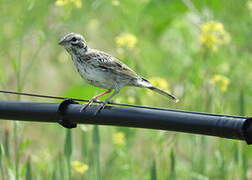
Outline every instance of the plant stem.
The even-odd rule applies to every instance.
[[[17,122],[14,122],[14,141],[15,159],[15,179],[18,180],[19,178],[19,143],[17,126],[18,126]],[[22,46],[22,41],[23,37],[21,37],[20,42],[20,44],[18,56],[16,66],[16,71],[17,87],[17,91],[20,92],[22,91],[21,80],[21,60]],[[18,94],[17,99],[19,102],[21,98]]]

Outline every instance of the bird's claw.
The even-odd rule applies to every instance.
[[[83,105],[80,110],[80,112],[81,112],[91,105],[92,105],[92,103],[97,99],[91,99],[88,103]]]
[[[100,111],[104,109],[106,106],[108,102],[106,102],[102,103],[102,104],[95,113],[96,116],[99,112],[100,114]]]
[[[80,112],[81,112],[91,105],[93,105],[91,104],[97,100],[95,99],[91,99],[88,103],[83,105],[80,110]],[[104,109],[109,102],[106,101],[102,103],[102,104],[95,113],[96,116],[100,111]]]

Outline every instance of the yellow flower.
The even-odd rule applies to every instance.
[[[58,0],[54,3],[58,6],[63,6],[68,4],[68,0]]]
[[[116,37],[115,41],[118,47],[125,47],[129,49],[133,49],[136,45],[138,41],[137,37],[135,35],[128,33],[124,33]]]
[[[72,161],[71,166],[72,164],[73,169],[78,173],[83,174],[89,169],[89,166],[87,164],[79,162],[80,161]]]
[[[119,6],[120,5],[120,1],[118,0],[112,0],[111,2],[113,6]]]
[[[82,6],[82,1],[80,0],[72,0],[72,1],[76,7],[77,8],[81,8]]]
[[[56,0],[55,4],[58,6],[64,6],[72,3],[73,4],[74,4],[76,8],[81,8],[82,6],[82,1],[80,0]]]
[[[113,134],[113,143],[116,145],[120,146],[124,146],[125,144],[125,134],[121,132],[117,132]]]
[[[210,21],[210,22],[205,23],[201,25],[201,28],[202,32],[208,33],[213,31],[220,32],[224,32],[224,28],[223,24],[222,24],[219,22]]]
[[[217,50],[220,45],[228,44],[230,41],[230,36],[228,32],[226,32],[222,23],[214,21],[209,21],[211,22],[207,22],[201,25],[200,30],[199,40],[201,44],[207,48],[211,49],[215,51]]]
[[[227,91],[227,89],[230,83],[230,79],[222,75],[216,74],[218,75],[215,75],[212,77],[211,82],[214,86],[215,85],[219,86],[221,92],[223,92]]]
[[[252,1],[250,0],[251,1],[247,1],[247,7],[252,13]]]
[[[155,86],[163,90],[168,91],[169,91],[170,87],[169,89],[169,84],[164,78],[158,77],[153,77],[148,80]]]

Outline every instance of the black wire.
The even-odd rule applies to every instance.
[[[67,99],[71,99],[75,101],[89,102],[89,100],[77,98],[64,97],[60,96],[53,96],[37,94],[27,93],[21,92],[17,92],[4,90],[0,90],[0,93],[10,94],[19,95],[28,96],[44,98],[55,99],[59,99],[63,100]],[[109,102],[107,103],[113,105],[126,106],[131,107],[144,108],[160,110],[168,110],[166,109],[158,108],[146,106],[138,105],[133,105],[121,103],[117,103]],[[101,101],[96,100],[93,102],[100,104],[104,102]]]
[[[33,94],[29,93],[17,92],[12,91],[0,90],[0,93],[11,94],[20,95],[27,96],[38,97],[43,98],[56,99],[60,99],[64,100],[65,99],[70,99],[66,97],[56,96],[51,96],[47,95]],[[88,102],[88,100],[75,98],[70,98],[76,101],[81,101]],[[97,103],[99,103],[98,101]]]

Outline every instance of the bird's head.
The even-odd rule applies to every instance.
[[[59,41],[59,45],[63,46],[70,54],[74,53],[76,54],[85,53],[87,50],[87,45],[83,36],[79,34],[75,33],[70,33],[66,35]]]

